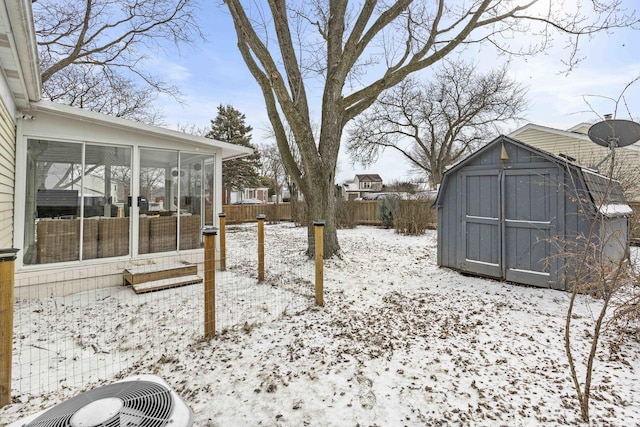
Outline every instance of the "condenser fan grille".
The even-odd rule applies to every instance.
[[[137,380],[115,383],[85,392],[52,408],[28,424],[27,427],[117,427],[159,427],[167,425],[173,409],[173,401],[170,390],[163,386],[154,382]],[[73,416],[83,409],[91,405],[101,400],[113,402],[118,399],[122,402],[121,409],[106,420],[102,420],[98,423],[81,423],[72,420]],[[92,413],[95,408],[90,408]]]

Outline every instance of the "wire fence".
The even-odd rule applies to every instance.
[[[313,304],[314,294],[314,264],[306,254],[306,239],[291,241],[288,230],[294,226],[290,224],[266,226],[264,246],[265,250],[264,281],[258,281],[257,245],[255,244],[256,226],[252,224],[248,225],[227,226],[227,240],[226,271],[218,271],[216,279],[216,329],[223,332],[236,326],[249,327],[277,319],[284,315],[300,312]]]
[[[15,299],[14,306],[13,350],[11,395],[15,400],[67,388],[76,390],[98,382],[117,378],[124,372],[151,365],[161,358],[176,354],[204,338],[204,284],[198,283],[137,294],[128,286],[97,288],[65,296],[34,299]],[[215,333],[219,334],[242,328],[251,328],[306,309],[314,304],[314,263],[306,255],[306,229],[296,229],[290,223],[265,226],[264,281],[258,282],[257,224],[253,223],[226,227],[226,270],[215,272]]]

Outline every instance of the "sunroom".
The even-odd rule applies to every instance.
[[[217,213],[221,211],[221,176],[222,160],[247,155],[252,151],[244,147],[41,101],[33,104],[31,110],[18,120],[15,213],[15,242],[23,242],[17,262],[16,289],[37,287],[40,295],[44,283],[49,292],[58,293],[55,283],[72,281],[85,282],[93,280],[103,287],[121,282],[122,268],[143,262],[180,261],[201,262],[201,227],[217,225]]]

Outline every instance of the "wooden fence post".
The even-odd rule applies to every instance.
[[[323,234],[325,221],[313,221],[315,236],[315,301],[317,306],[324,306],[323,265]]]
[[[213,227],[203,229],[204,243],[204,335],[205,339],[212,339],[215,335],[215,237],[217,233],[217,229]]]
[[[264,273],[264,224],[266,216],[263,214],[259,214],[256,218],[258,221],[258,282],[263,282],[265,274]]]
[[[225,272],[226,268],[226,213],[219,213],[218,215],[219,217],[220,237],[220,270]]]
[[[13,248],[0,250],[0,408],[1,408],[11,403],[11,380],[12,358],[14,303],[14,277],[15,261],[18,250]]]

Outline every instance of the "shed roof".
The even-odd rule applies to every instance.
[[[594,205],[599,211],[603,215],[611,217],[629,215],[634,212],[628,204],[620,183],[617,181],[583,168],[582,171],[585,182]]]
[[[442,195],[446,188],[449,177],[468,163],[495,145],[506,142],[532,152],[557,165],[574,170],[584,179],[586,189],[589,194],[593,207],[607,217],[630,215],[633,211],[628,204],[619,181],[610,178],[577,164],[564,157],[558,156],[509,137],[501,135],[464,159],[455,164],[445,172],[443,178],[434,207],[440,206],[442,202]]]

